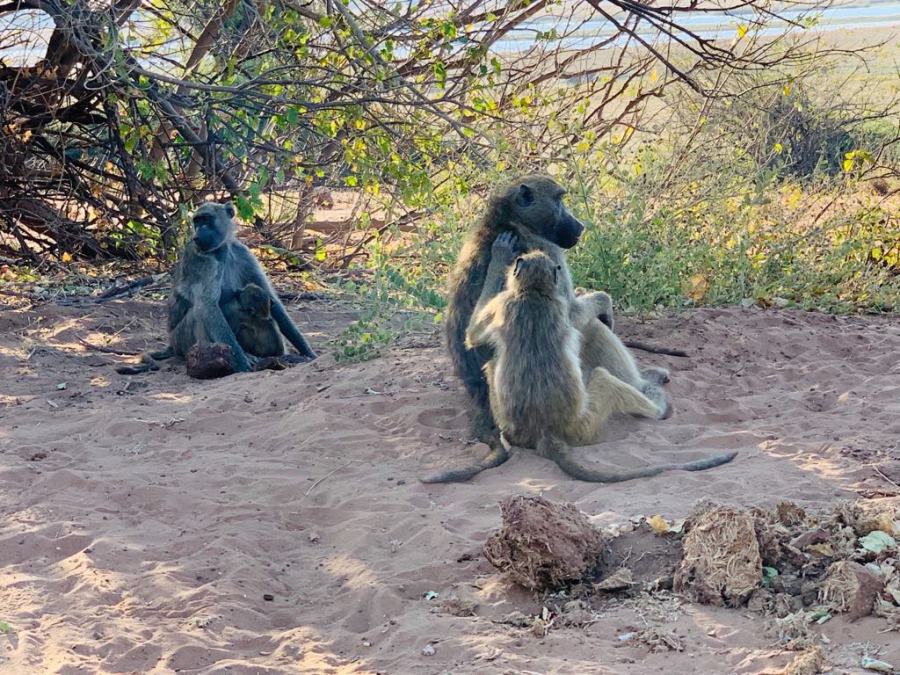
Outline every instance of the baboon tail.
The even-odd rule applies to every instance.
[[[169,359],[175,357],[175,353],[173,348],[170,346],[162,350],[154,352],[146,353],[142,355],[140,364],[122,366],[116,367],[116,372],[120,374],[131,375],[139,374],[158,370],[159,368],[157,361]]]
[[[602,483],[615,483],[634,479],[654,476],[666,471],[674,470],[691,471],[700,471],[723,465],[733,460],[738,452],[730,452],[691,462],[659,464],[629,471],[602,471],[586,467],[581,464],[573,457],[569,448],[559,448],[551,457],[566,474],[583,481]]]
[[[120,374],[131,375],[141,374],[152,371],[158,370],[159,366],[153,362],[143,362],[139,364],[127,366],[120,366],[116,368],[116,372]]]
[[[485,458],[480,463],[464,468],[439,473],[420,479],[421,483],[437,483],[460,482],[468,480],[482,471],[496,467],[504,463],[509,457],[509,453],[505,447],[501,444],[497,444]]]
[[[164,349],[159,351],[149,353],[150,358],[157,360],[165,360],[170,359],[175,357],[175,352],[172,346],[169,346]]]

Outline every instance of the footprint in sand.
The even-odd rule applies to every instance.
[[[460,409],[450,407],[446,408],[431,409],[425,410],[419,413],[417,417],[417,421],[424,426],[437,429],[448,430],[453,430],[465,428],[467,416],[465,411]]]

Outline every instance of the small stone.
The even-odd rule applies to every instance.
[[[274,601],[274,596],[275,595],[266,593],[267,594],[263,594],[263,600],[266,601]]]
[[[600,591],[615,591],[629,589],[633,584],[633,575],[631,570],[626,567],[618,569],[598,583],[593,584],[594,589]]]
[[[436,652],[434,646],[429,642],[422,650],[422,654],[425,656],[434,656]]]

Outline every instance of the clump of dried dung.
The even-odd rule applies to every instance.
[[[852,621],[872,613],[874,604],[884,585],[881,575],[856,562],[844,560],[832,564],[829,568],[825,580],[820,589],[819,600],[822,604],[839,613],[846,613]]]
[[[781,672],[781,675],[817,675],[825,670],[826,662],[822,649],[818,646],[815,646],[806,650],[793,659]]]
[[[857,536],[862,537],[874,531],[879,530],[891,535],[900,535],[900,496],[882,499],[852,502],[842,502],[835,509],[834,516],[837,521],[851,527]]]
[[[227,345],[217,343],[206,345],[197,343],[186,354],[186,360],[187,374],[191,377],[198,379],[211,379],[223,377],[234,373],[232,365],[232,351]]]
[[[743,604],[762,580],[762,562],[753,519],[748,512],[729,507],[715,507],[695,517],[683,542],[683,557],[674,579],[674,589],[699,603],[737,607]]]
[[[488,539],[484,547],[484,555],[492,565],[509,575],[517,583],[531,590],[553,590],[587,578],[597,568],[606,538],[591,525],[586,516],[571,504],[557,504],[540,497],[513,496],[501,503],[502,529]]]

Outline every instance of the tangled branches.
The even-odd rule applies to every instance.
[[[771,68],[803,57],[803,49],[754,30],[774,18],[767,1],[745,0],[698,7],[694,2],[661,6],[630,1],[477,0],[395,5],[372,1],[233,0],[200,3],[121,0],[106,4],[84,0],[16,0],[0,5],[0,199],[0,249],[17,255],[166,256],[176,248],[183,211],[211,194],[228,193],[267,243],[304,252],[316,248],[303,234],[319,185],[342,185],[399,201],[403,223],[424,211],[436,181],[447,180],[460,165],[476,167],[495,161],[497,140],[513,134],[528,138],[530,153],[523,161],[538,165],[569,152],[576,143],[594,144],[618,127],[627,135],[638,126],[641,112],[673,82],[680,81],[705,94],[703,70]],[[721,24],[737,14],[747,26],[730,42],[690,27],[697,16],[713,16]]]

